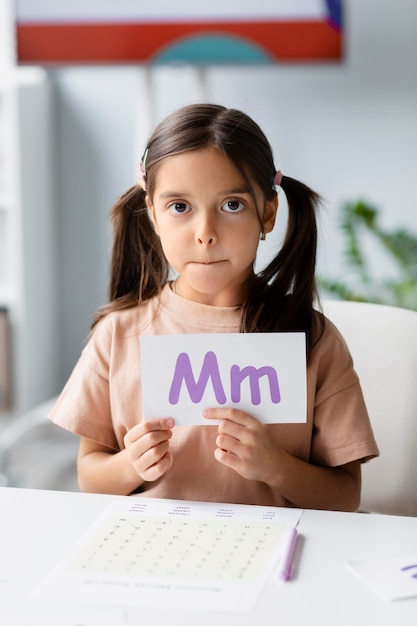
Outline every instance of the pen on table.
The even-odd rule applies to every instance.
[[[288,529],[288,530],[283,540],[283,544],[282,555],[279,563],[278,576],[281,580],[287,581],[291,579],[291,572],[294,552],[297,540],[297,530],[294,526]]]

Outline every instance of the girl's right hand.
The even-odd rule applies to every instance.
[[[156,480],[165,474],[171,465],[172,459],[169,450],[169,441],[172,436],[172,429],[176,422],[171,418],[164,418],[162,419],[146,421],[135,426],[131,430],[127,432],[124,438],[124,443],[128,460],[141,479],[146,482],[151,482]]]

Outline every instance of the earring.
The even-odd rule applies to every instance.
[[[260,234],[260,239],[261,241],[265,241],[266,240],[266,236],[265,232],[262,231]]]

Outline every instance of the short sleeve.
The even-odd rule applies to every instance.
[[[112,340],[111,325],[106,323],[106,317],[99,325],[81,354],[80,358],[50,414],[49,418],[56,424],[82,437],[90,439],[115,450],[119,449],[112,422],[109,381],[109,374]]]

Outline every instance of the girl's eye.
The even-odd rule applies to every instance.
[[[178,215],[182,214],[187,213],[190,211],[190,207],[184,202],[175,202],[169,205],[169,212],[174,215]]]
[[[244,209],[244,205],[241,201],[237,200],[229,200],[223,204],[222,209],[227,212],[239,212],[243,210]]]

